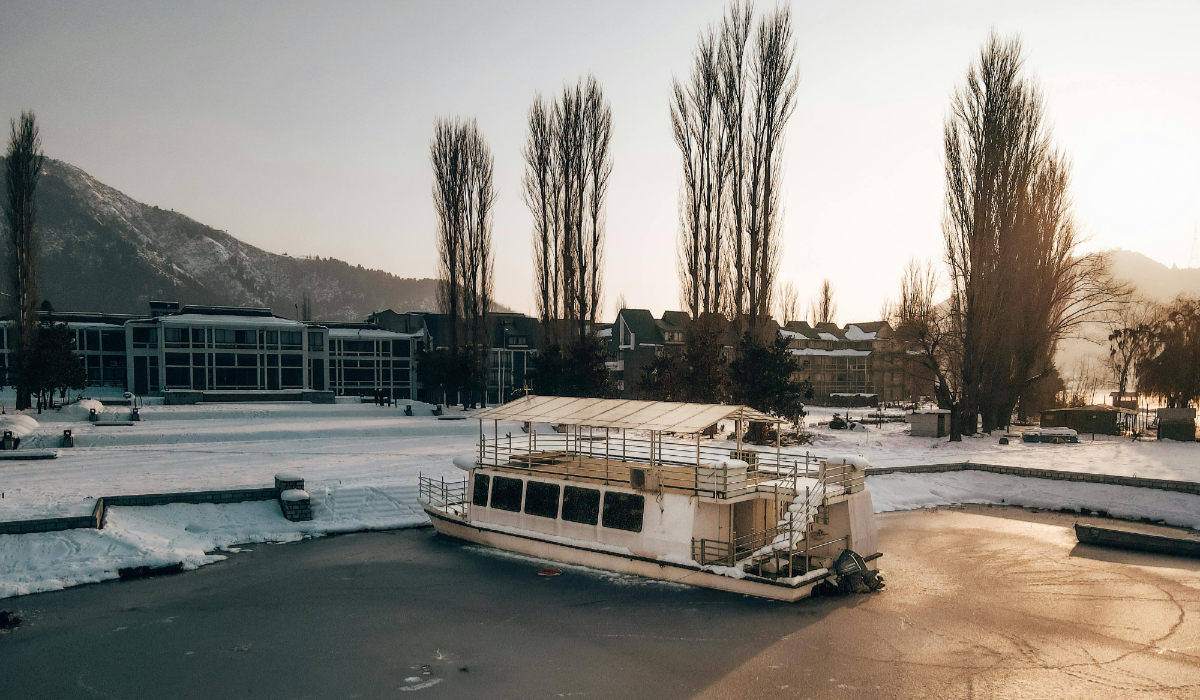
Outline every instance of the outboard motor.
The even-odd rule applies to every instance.
[[[834,564],[833,569],[838,578],[838,590],[842,593],[863,593],[878,590],[886,585],[877,572],[869,569],[864,559],[854,551],[848,549],[843,551]]]

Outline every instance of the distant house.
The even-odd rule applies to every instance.
[[[608,367],[619,396],[629,398],[639,397],[641,379],[645,370],[657,357],[667,353],[681,353],[692,322],[688,313],[679,311],[666,311],[658,320],[646,309],[621,309],[610,327],[598,332],[609,341],[609,358]]]

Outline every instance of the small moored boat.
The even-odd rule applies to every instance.
[[[822,581],[838,582],[843,590],[881,588],[876,571],[877,533],[870,495],[864,488],[866,460],[860,457],[822,458],[784,454],[780,449],[752,449],[741,442],[743,431],[753,422],[779,427],[780,419],[743,406],[556,397],[528,396],[511,403],[479,412],[480,440],[474,457],[454,460],[467,473],[461,481],[420,477],[420,501],[439,534],[528,555],[614,571],[788,601],[807,597]],[[735,425],[735,443],[702,438],[704,431],[721,422]],[[516,429],[500,433],[500,421],[527,423],[528,432]],[[537,424],[565,425],[564,431],[536,432]]]

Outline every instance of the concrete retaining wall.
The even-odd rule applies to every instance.
[[[98,529],[103,527],[106,508],[113,506],[154,506],[181,503],[195,504],[204,503],[215,503],[219,504],[278,499],[280,491],[275,488],[256,488],[252,489],[231,489],[210,491],[108,496],[99,498],[90,516],[80,516],[11,521],[0,521],[0,534],[22,534],[32,532],[45,532],[84,528]]]

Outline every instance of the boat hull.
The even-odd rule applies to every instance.
[[[781,583],[749,575],[739,579],[703,570],[697,567],[652,559],[603,551],[490,529],[484,524],[470,523],[423,504],[437,533],[456,539],[541,558],[654,579],[721,590],[740,594],[791,602],[810,597],[814,586],[829,577],[829,574],[818,574],[796,585]]]

